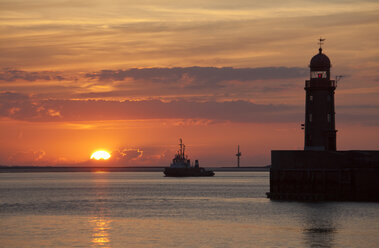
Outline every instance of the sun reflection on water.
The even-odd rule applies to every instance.
[[[109,209],[106,200],[108,196],[108,181],[107,172],[100,169],[94,172],[93,183],[93,189],[96,196],[95,207],[94,205],[95,215],[90,218],[89,222],[92,227],[91,247],[111,248],[111,236],[110,238],[111,224],[112,221],[109,217]]]
[[[93,171],[93,173],[100,174],[109,173],[107,171],[101,170],[95,170],[97,171]]]
[[[93,230],[92,238],[91,243],[92,241],[92,247],[98,247],[111,248],[110,243],[110,238],[109,231],[111,228],[110,226],[111,220],[108,219],[104,217],[93,217],[90,221],[90,223],[94,225]]]

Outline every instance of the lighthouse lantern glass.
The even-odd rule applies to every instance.
[[[311,74],[311,78],[327,78],[327,72],[325,71],[312,71]]]

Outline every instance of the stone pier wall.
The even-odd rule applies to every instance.
[[[271,157],[272,161],[270,172],[270,191],[268,194],[269,198],[280,200],[312,200],[355,201],[379,201],[379,151],[302,151],[272,151]]]

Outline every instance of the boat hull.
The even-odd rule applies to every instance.
[[[166,167],[164,171],[165,176],[170,177],[203,177],[203,176],[207,177],[214,176],[214,172],[209,170],[205,170],[204,168],[192,168],[194,167],[188,168],[176,168]]]

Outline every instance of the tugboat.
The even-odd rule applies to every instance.
[[[185,154],[185,146],[182,141],[182,139],[180,139],[179,148],[171,164],[170,163],[170,167],[166,167],[164,171],[165,176],[170,177],[187,177],[214,176],[214,172],[210,170],[206,170],[203,168],[199,167],[199,163],[197,159],[195,162],[194,166],[191,166],[190,160]]]

